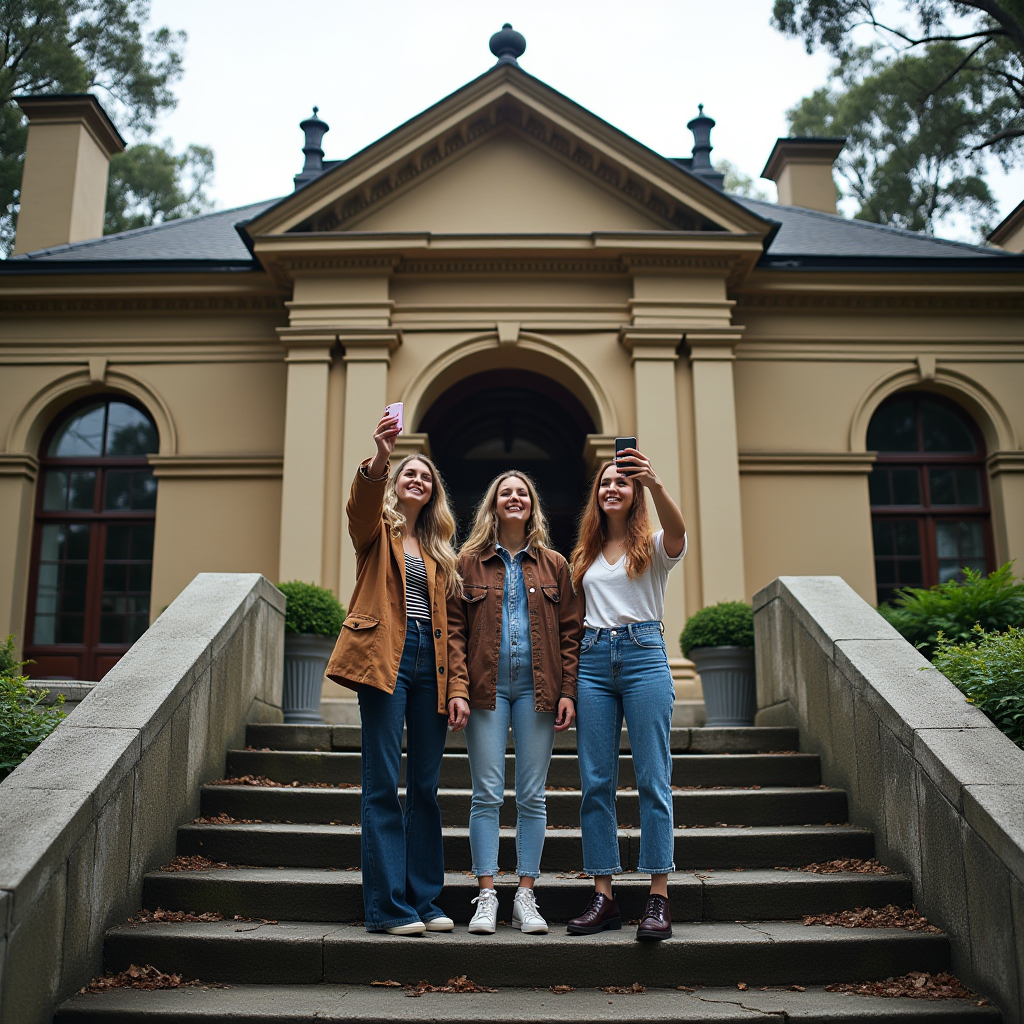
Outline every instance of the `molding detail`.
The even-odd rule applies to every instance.
[[[38,475],[39,461],[36,457],[28,453],[0,453],[0,477],[23,477],[33,482]]]
[[[925,294],[874,294],[832,295],[788,293],[755,294],[740,292],[735,295],[737,312],[747,309],[795,309],[849,311],[933,311],[940,310],[1000,312],[1024,311],[1024,294],[956,294],[933,292]]]
[[[281,478],[283,474],[283,457],[274,455],[149,455],[148,460],[154,471],[154,476],[160,479],[197,479]]]
[[[874,452],[828,452],[740,450],[739,455],[739,466],[741,474],[868,474],[878,454]]]
[[[100,314],[190,312],[232,312],[263,311],[284,312],[285,295],[233,296],[124,296],[118,297],[86,295],[72,298],[49,297],[33,298],[0,297],[0,315],[20,315],[55,314],[78,315],[86,313]]]
[[[400,262],[395,269],[395,274],[547,274],[554,273],[611,274],[625,276],[630,272],[623,262],[617,259],[514,259],[474,258],[446,259],[411,259]]]
[[[586,434],[583,455],[590,473],[596,472],[599,465],[614,458],[614,444],[616,435],[602,434]]]
[[[424,454],[430,457],[431,453],[429,438],[427,433],[403,432],[396,440],[394,456],[398,462],[406,456]]]
[[[1005,473],[1024,473],[1024,451],[993,451],[986,460],[989,475],[993,477]]]

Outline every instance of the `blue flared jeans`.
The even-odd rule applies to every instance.
[[[366,930],[374,932],[443,915],[434,902],[444,886],[444,873],[441,813],[437,798],[440,768],[446,740],[447,717],[437,712],[436,670],[431,622],[410,618],[394,694],[364,685],[358,692],[362,731],[361,857]],[[404,810],[398,792],[402,756],[403,725],[407,734],[406,796]]]
[[[674,869],[673,817],[670,736],[674,689],[660,622],[644,622],[606,629],[587,628],[581,645],[576,726],[578,755],[582,786],[581,820],[584,872],[593,875],[609,875],[621,872],[615,802],[618,777],[620,731],[625,717],[639,793],[641,838],[638,871],[658,875]]]

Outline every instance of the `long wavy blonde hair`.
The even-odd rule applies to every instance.
[[[499,520],[497,512],[497,495],[502,482],[513,477],[520,479],[525,483],[531,502],[531,512],[525,527],[527,548],[550,548],[547,522],[536,485],[529,475],[517,470],[508,470],[501,473],[492,480],[476,508],[473,526],[469,536],[460,549],[460,554],[475,554],[484,552],[497,543],[499,532]]]
[[[403,536],[406,519],[399,506],[397,492],[397,479],[405,467],[412,461],[419,461],[429,468],[432,478],[432,489],[430,497],[421,510],[416,522],[415,533],[422,549],[435,561],[444,581],[446,593],[451,597],[460,592],[461,586],[457,555],[452,542],[456,531],[456,521],[450,509],[446,490],[442,477],[433,462],[426,455],[414,454],[403,458],[391,473],[385,490],[383,516],[393,537]]]
[[[615,465],[615,461],[607,461],[601,465],[593,479],[588,500],[580,519],[577,542],[570,558],[570,573],[575,587],[579,586],[585,573],[597,558],[607,538],[607,514],[600,508],[598,497],[601,480],[607,469]],[[653,531],[643,487],[633,483],[633,500],[629,510],[626,524],[625,551],[627,575],[632,579],[643,575],[650,566],[653,554]]]

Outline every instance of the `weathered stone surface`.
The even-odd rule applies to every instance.
[[[901,638],[896,642],[863,640],[837,641],[835,660],[838,668],[853,684],[887,727],[908,747],[912,744],[914,730],[929,728],[966,728],[991,726],[983,713],[965,702],[959,691],[916,650]]]
[[[857,778],[857,767],[856,730],[850,726],[855,720],[854,704],[855,698],[854,689],[832,662],[827,662],[824,679],[828,697],[828,715],[823,732],[825,739],[821,753],[823,773],[836,785],[850,791],[856,788]]]
[[[964,815],[967,822],[978,834],[999,856],[1018,880],[1024,881],[1024,778],[1017,785],[967,785],[964,790]]]
[[[847,789],[851,821],[859,825],[878,827],[884,820],[884,806],[883,801],[884,777],[879,736],[881,725],[876,714],[863,698],[857,695],[854,691],[853,708],[853,731],[855,738],[855,756],[856,784]],[[833,727],[840,728],[850,724],[837,721]]]
[[[93,823],[72,850],[67,862],[67,890],[63,936],[60,949],[61,962],[59,974],[61,978],[78,977],[90,973],[90,969],[100,967],[102,960],[97,949],[90,946],[93,899],[92,887],[95,855],[96,827]],[[60,992],[63,997],[71,992]]]
[[[968,729],[919,729],[914,734],[914,755],[948,800],[959,810],[963,810],[963,787],[970,785],[1009,785],[1024,783],[1024,752],[987,720],[983,727]]]
[[[129,900],[129,881],[131,874],[131,846],[134,785],[134,774],[100,812],[96,820],[96,838],[91,898],[93,905],[90,920],[90,950],[93,955],[102,948],[103,935],[108,927],[124,921],[135,907]]]
[[[1010,876],[1005,865],[971,828],[965,828],[963,848],[972,949],[974,953],[970,972],[964,971],[967,981],[990,996],[998,1004],[1012,1004],[1020,990],[1017,969],[1011,907]]]
[[[789,698],[795,691],[793,651],[792,647],[793,615],[782,601],[772,601],[755,618],[755,656],[759,707],[771,706]]]
[[[173,811],[175,781],[171,760],[171,723],[167,722],[164,728],[146,748],[134,771],[134,781],[130,861],[128,890],[130,895],[141,894],[142,880],[146,871],[169,859],[173,852],[173,825],[177,823],[177,816]]]
[[[797,624],[793,631],[794,672],[796,692],[789,697],[798,711],[803,728],[801,738],[804,751],[819,752],[827,745],[829,729],[828,685],[827,680],[829,662],[821,648],[801,625]]]
[[[886,863],[903,871],[910,876],[916,889],[921,883],[919,808],[917,788],[917,766],[910,752],[883,724],[878,730],[883,778],[882,799],[884,823],[876,835]]]
[[[1014,936],[1024,936],[1024,884],[1019,879],[1011,878],[1010,883],[1011,910]],[[1024,942],[1018,942],[1016,950],[1016,967],[1018,979],[1024,983]],[[1019,1004],[1017,1008],[1018,1020],[1024,1020],[1024,984],[1021,984],[1018,994]]]

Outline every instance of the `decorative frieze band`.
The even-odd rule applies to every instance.
[[[148,460],[157,478],[188,479],[192,478],[209,479],[272,478],[281,478],[283,473],[283,456],[257,454],[253,455],[149,455]]]
[[[745,474],[868,474],[876,458],[876,452],[764,451],[742,450],[738,453],[740,473]]]
[[[923,311],[934,312],[940,310],[1001,312],[1024,311],[1024,294],[957,294],[953,285],[946,293],[908,294],[863,294],[836,295],[780,293],[762,294],[738,293],[737,298],[737,312],[747,309],[791,309],[849,311]]]
[[[21,298],[0,298],[0,315],[69,314],[82,314],[196,312],[239,312],[266,311],[283,312],[285,296],[281,295],[233,296],[151,296],[96,296]]]

